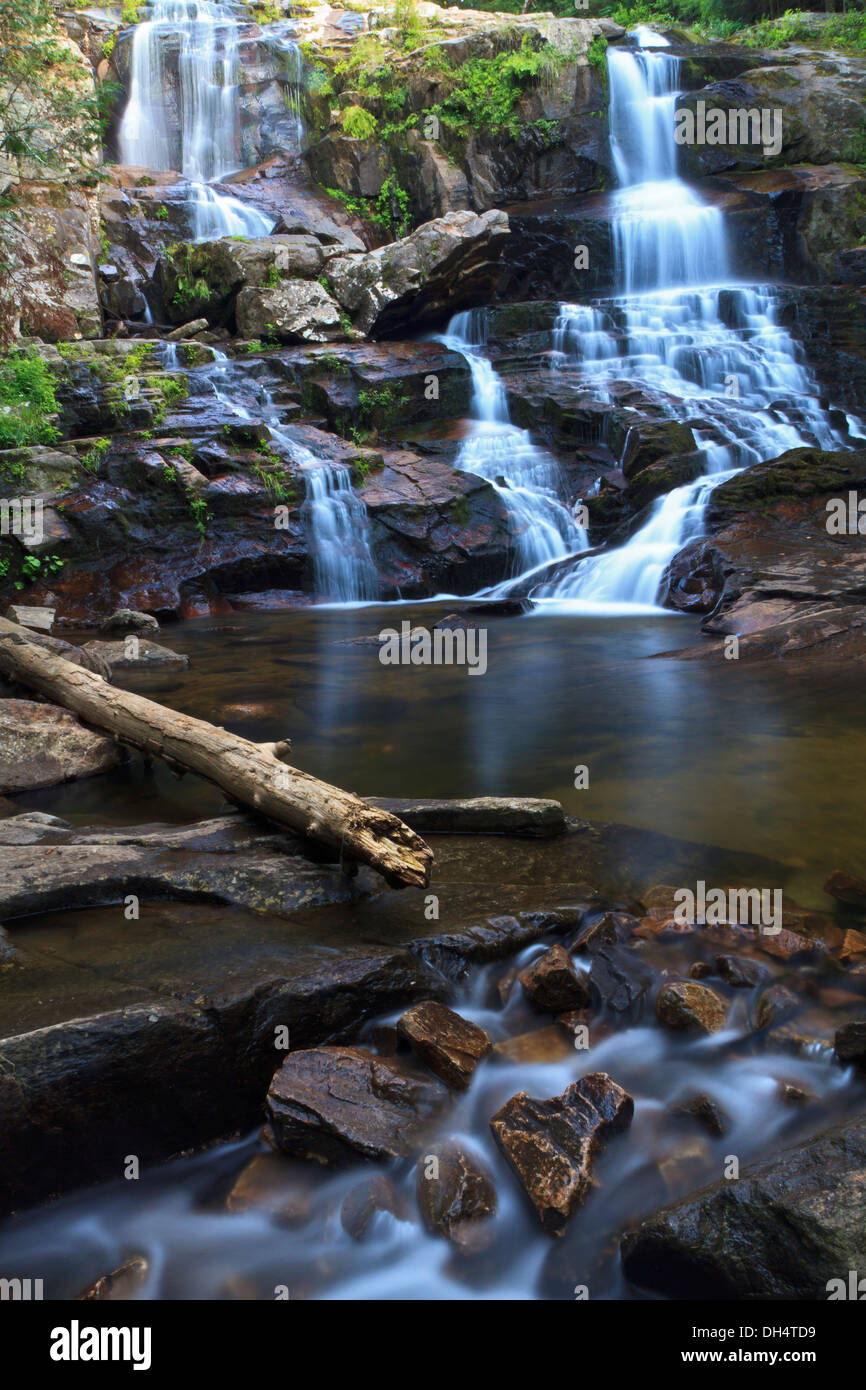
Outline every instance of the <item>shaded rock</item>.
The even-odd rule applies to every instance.
[[[459,1089],[468,1087],[476,1066],[490,1052],[491,1042],[485,1031],[439,1002],[430,1000],[414,1005],[401,1016],[397,1024],[397,1031],[411,1046],[417,1057],[448,1084]]]
[[[727,1013],[727,1003],[709,987],[695,982],[675,982],[663,986],[656,1000],[656,1014],[660,1023],[674,1031],[696,1030],[709,1034],[724,1029]]]
[[[549,1025],[540,1029],[517,1035],[494,1044],[491,1054],[492,1060],[516,1065],[546,1063],[560,1061],[571,1055],[574,1051],[563,1029],[557,1025]]]
[[[437,833],[456,834],[494,834],[546,838],[564,833],[566,822],[561,804],[557,801],[529,798],[483,798],[435,800],[365,797],[367,801],[405,820],[421,834]]]
[[[496,1212],[497,1196],[492,1176],[477,1156],[455,1140],[447,1140],[434,1146],[419,1158],[416,1170],[416,1187],[421,1214],[425,1225],[432,1234],[445,1236],[457,1247],[475,1251],[478,1247],[478,1225]]]
[[[529,999],[538,1007],[552,1013],[558,1013],[585,1007],[590,1001],[590,992],[585,980],[575,968],[569,953],[558,943],[519,973],[520,982]]]
[[[400,1060],[380,1058],[353,1047],[326,1046],[290,1054],[273,1078],[266,1101],[266,1113],[279,1149],[287,1154],[338,1167],[365,1157],[380,1160],[408,1155],[421,1141],[426,1127],[447,1102],[448,1091],[440,1081],[423,1075]]]
[[[145,1256],[135,1256],[126,1261],[118,1269],[97,1279],[76,1296],[78,1301],[123,1301],[133,1299],[146,1283],[151,1265]]]
[[[189,657],[158,644],[131,634],[122,641],[109,642],[93,640],[85,644],[84,650],[95,654],[104,660],[110,669],[186,669],[189,664]]]
[[[393,1182],[384,1175],[378,1174],[361,1182],[352,1188],[343,1200],[340,1211],[341,1225],[348,1235],[359,1242],[365,1238],[376,1215],[385,1211],[401,1221],[406,1219],[405,1202]]]
[[[591,954],[595,954],[604,946],[614,945],[629,940],[639,924],[639,920],[626,913],[607,912],[602,917],[582,928],[573,940],[572,949],[576,951],[586,951]]]
[[[863,1270],[866,1253],[866,1183],[866,1118],[860,1117],[743,1170],[738,1181],[722,1180],[660,1212],[626,1234],[621,1245],[624,1273],[634,1285],[675,1298],[771,1300],[775,1299],[827,1300],[832,1280],[846,1280],[848,1270]]]
[[[406,330],[439,323],[458,310],[491,299],[498,273],[498,261],[509,230],[507,214],[493,209],[480,215],[467,211],[453,212],[424,224],[407,237],[364,255],[337,257],[328,262],[328,279],[334,296],[351,315],[356,326],[373,337],[397,336]]]
[[[866,1015],[846,1024],[835,1033],[834,1046],[836,1054],[842,1064],[854,1063],[861,1067],[866,1063]]]
[[[704,1091],[693,1095],[676,1105],[672,1110],[672,1114],[692,1117],[709,1133],[715,1137],[722,1137],[730,1127],[730,1118],[718,1103]]]
[[[742,956],[720,955],[715,958],[715,969],[726,983],[735,988],[750,988],[765,982],[771,978],[771,972],[768,967],[748,957]]]
[[[21,791],[50,786],[80,777],[96,775],[117,766],[122,756],[113,737],[87,728],[72,713],[58,706],[24,700],[1,700],[0,705],[0,792]]]
[[[844,962],[861,959],[866,953],[866,936],[863,932],[853,929],[848,929],[845,933],[838,952],[840,960]]]
[[[635,1107],[632,1098],[604,1073],[595,1073],[569,1086],[562,1095],[541,1102],[522,1092],[512,1097],[490,1121],[494,1136],[519,1177],[545,1230],[552,1235],[561,1235],[571,1214],[586,1201],[593,1185],[591,1163],[609,1136],[628,1127]]]
[[[309,1217],[311,1209],[311,1193],[309,1185],[285,1159],[274,1153],[256,1154],[240,1173],[226,1199],[226,1210],[231,1213],[255,1211],[268,1215],[279,1225],[288,1227],[300,1225]]]
[[[723,591],[726,565],[725,558],[715,546],[704,540],[693,540],[676,554],[663,573],[657,601],[663,606],[683,612],[710,614],[716,606]]]
[[[759,1029],[772,1026],[789,1018],[801,1009],[802,1001],[792,990],[781,984],[776,984],[763,991],[758,998],[755,1008],[755,1026]]]
[[[159,622],[152,614],[138,612],[127,609],[118,609],[103,624],[100,630],[105,634],[113,634],[145,631],[143,630],[159,631]]]
[[[616,1013],[627,1013],[640,1008],[655,980],[654,971],[633,952],[612,946],[603,946],[594,954],[589,977],[591,989],[607,1007]]]

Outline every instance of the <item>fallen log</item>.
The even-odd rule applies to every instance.
[[[109,732],[147,754],[196,773],[219,786],[232,799],[349,858],[374,867],[393,886],[426,886],[433,856],[429,846],[399,818],[285,763],[285,746],[264,745],[245,740],[207,722],[172,710],[144,697],[112,686],[102,677],[35,643],[25,629],[0,617],[0,672],[77,714],[87,724]]]

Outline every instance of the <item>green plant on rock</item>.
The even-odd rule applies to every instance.
[[[282,283],[283,275],[275,262],[269,266],[264,278],[263,283],[264,287],[269,288],[276,288]]]
[[[21,564],[20,577],[14,582],[14,588],[19,591],[41,579],[46,579],[60,571],[65,566],[62,558],[55,554],[41,557],[26,555]]]
[[[373,218],[398,238],[407,234],[411,227],[410,199],[408,193],[400,186],[395,174],[391,173],[386,179],[375,201]]]
[[[0,361],[0,449],[53,443],[60,435],[52,420],[57,408],[54,377],[45,363],[34,350],[13,351]]]
[[[196,495],[189,486],[184,489],[195,527],[203,541],[206,537],[208,523],[213,519],[211,514],[208,510],[206,500]]]
[[[93,474],[98,474],[102,464],[111,446],[111,438],[101,438],[96,440],[88,451],[82,456],[81,462],[85,470]]]
[[[364,140],[371,139],[377,132],[377,122],[375,117],[363,107],[356,105],[350,105],[341,112],[341,125],[343,130],[348,137]]]

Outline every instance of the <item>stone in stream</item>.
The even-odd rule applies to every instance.
[[[14,699],[0,701],[0,793],[22,791],[51,786],[77,778],[103,773],[117,766],[122,755],[113,737],[85,727],[74,714],[56,705]]]
[[[189,658],[161,645],[131,634],[122,641],[106,642],[93,640],[85,644],[84,649],[102,658],[111,670],[170,669],[186,669],[189,664]]]
[[[841,870],[835,870],[824,884],[824,891],[842,903],[866,909],[866,880],[860,879]]]
[[[738,1181],[721,1180],[657,1213],[626,1234],[621,1245],[625,1277],[637,1287],[673,1298],[777,1300],[781,1299],[820,1300],[841,1296],[839,1284],[847,1284],[849,1271],[866,1269],[866,1117],[860,1115],[840,1126],[741,1170]]]
[[[671,1113],[677,1116],[687,1116],[693,1118],[713,1137],[722,1137],[731,1127],[731,1118],[718,1103],[704,1091],[691,1095],[673,1107]]]
[[[592,1162],[610,1136],[629,1127],[634,1112],[634,1100],[605,1073],[592,1073],[568,1087],[562,1095],[539,1101],[522,1092],[511,1098],[490,1121],[494,1136],[519,1177],[545,1230],[553,1236],[561,1235],[571,1214],[586,1201],[593,1186]]]
[[[279,1225],[288,1227],[302,1225],[311,1213],[311,1191],[308,1179],[300,1174],[286,1159],[275,1153],[261,1153],[255,1155],[240,1173],[226,1199],[226,1212],[233,1213],[256,1211],[267,1215]]]
[[[491,1054],[491,1060],[511,1064],[524,1065],[562,1061],[573,1053],[573,1046],[569,1043],[565,1030],[556,1024],[551,1024],[544,1027],[503,1040],[494,1044]]]
[[[467,1089],[477,1065],[491,1050],[491,1041],[485,1031],[437,1001],[427,1000],[414,1005],[401,1016],[396,1026],[399,1035],[409,1043],[418,1058],[449,1085],[458,1089]]]
[[[727,1014],[727,1002],[710,987],[691,981],[670,983],[663,986],[656,1000],[656,1015],[662,1025],[674,1031],[697,1031],[709,1034],[721,1031],[725,1025]]]
[[[151,1265],[145,1256],[133,1256],[114,1271],[95,1280],[77,1295],[77,1301],[126,1301],[134,1298],[147,1281]]]
[[[606,945],[615,945],[629,940],[640,925],[640,921],[629,914],[609,911],[580,930],[571,944],[571,949],[594,954]]]
[[[325,1046],[291,1053],[273,1077],[266,1101],[266,1111],[276,1145],[286,1154],[340,1167],[363,1158],[381,1160],[406,1156],[417,1149],[429,1124],[446,1106],[449,1094],[443,1082],[423,1074],[400,1059],[378,1057],[353,1046]]]
[[[862,959],[866,954],[866,935],[862,932],[849,927],[845,934],[838,951],[839,959],[844,962]]]
[[[479,1159],[462,1144],[454,1140],[447,1140],[433,1146],[419,1158],[416,1170],[416,1187],[420,1211],[426,1227],[432,1234],[445,1236],[459,1249],[474,1253],[483,1239],[483,1223],[496,1212],[497,1196],[492,1176]]]
[[[784,984],[775,984],[763,991],[758,997],[754,1010],[754,1022],[756,1028],[763,1029],[785,1021],[790,1018],[802,1008],[803,1000]]]
[[[118,609],[107,618],[100,630],[103,634],[112,635],[149,630],[154,632],[159,631],[159,621],[151,614],[128,609]]]
[[[631,1014],[640,1012],[655,981],[655,972],[632,950],[626,950],[620,947],[603,946],[593,957],[589,978],[591,989],[607,1007],[616,1013]]]
[[[562,945],[556,944],[519,973],[520,982],[529,999],[538,1007],[552,1013],[559,1013],[583,1008],[590,1003],[589,989],[583,976],[576,970],[569,954]]]
[[[33,631],[50,634],[54,623],[56,611],[54,608],[26,606],[22,605],[11,605],[6,612],[7,619]]]
[[[567,826],[562,806],[559,802],[540,798],[506,798],[492,797],[461,799],[412,799],[364,797],[369,802],[405,820],[421,834],[438,833],[464,834],[469,833],[509,835],[534,838],[547,838],[565,833]],[[371,640],[379,646],[380,637]]]
[[[192,320],[175,328],[166,334],[166,341],[172,342],[183,341],[209,329],[209,323],[207,318],[200,317]]]
[[[834,1044],[836,1054],[842,1064],[849,1064],[853,1063],[862,1069],[866,1064],[866,1014],[847,1023],[838,1030],[835,1035]]]
[[[752,988],[759,984],[767,982],[773,975],[767,966],[747,957],[720,955],[715,958],[716,970],[721,978],[733,988]]]
[[[348,1193],[341,1204],[340,1215],[341,1225],[348,1235],[359,1241],[365,1238],[376,1215],[384,1211],[399,1220],[407,1221],[406,1203],[394,1183],[382,1173],[358,1182]]]

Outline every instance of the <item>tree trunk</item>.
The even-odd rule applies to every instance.
[[[231,734],[218,727],[167,708],[142,696],[115,688],[98,675],[48,651],[30,639],[24,629],[0,617],[0,672],[72,711],[90,725],[110,733],[150,755],[164,758],[217,784],[231,798],[313,840],[337,849],[341,854],[374,867],[394,886],[426,886],[433,856],[426,842],[395,816],[276,759],[271,745],[263,746]]]

